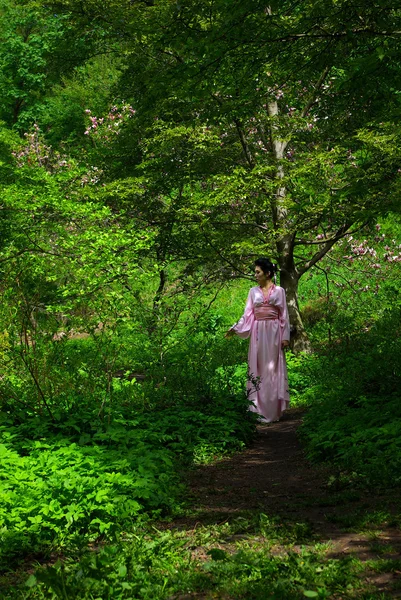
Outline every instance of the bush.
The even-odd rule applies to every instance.
[[[174,511],[182,499],[183,488],[179,484],[179,471],[195,463],[207,462],[225,454],[241,449],[253,434],[255,419],[253,414],[247,412],[247,403],[222,396],[215,402],[196,409],[184,404],[139,412],[133,415],[131,406],[115,406],[111,419],[102,419],[94,413],[83,409],[75,416],[65,413],[57,423],[48,418],[33,416],[18,424],[12,424],[9,417],[5,417],[0,428],[1,439],[0,452],[1,467],[0,474],[0,567],[7,568],[20,557],[32,552],[48,552],[53,548],[113,536],[118,532],[129,529],[140,514],[158,514]]]
[[[388,312],[371,327],[370,331],[357,335],[334,346],[324,355],[316,356],[305,361],[311,388],[300,395],[303,401],[308,400],[310,407],[305,417],[301,433],[306,444],[309,458],[315,461],[329,461],[354,479],[369,485],[397,485],[401,480],[401,441],[399,435],[401,428],[401,408],[400,397],[401,375],[399,368],[401,361],[401,350],[399,324],[399,309]]]

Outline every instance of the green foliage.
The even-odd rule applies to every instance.
[[[310,404],[302,429],[302,436],[307,446],[309,458],[326,461],[337,466],[342,481],[351,480],[367,485],[398,485],[401,478],[401,447],[398,433],[401,426],[401,418],[399,397],[400,379],[398,366],[401,360],[401,354],[398,336],[400,317],[399,308],[389,311],[372,326],[370,330],[338,343],[324,354],[306,359],[304,375],[309,378],[309,387],[300,398]]]
[[[52,78],[51,54],[55,47],[60,44],[63,34],[63,18],[55,14],[51,20],[28,5],[16,7],[14,2],[2,1],[0,6],[0,54],[1,68],[0,87],[1,91],[0,118],[11,124],[17,124],[20,129],[29,126],[32,121],[32,106],[45,92],[46,86]]]
[[[251,434],[252,422],[246,425],[239,413],[235,423],[235,411],[227,412],[224,418],[177,406],[173,411],[146,411],[132,419],[115,416],[111,424],[104,423],[89,413],[83,418],[64,417],[59,424],[36,418],[13,427],[3,418],[1,429],[2,442],[1,449],[2,464],[0,484],[1,556],[3,567],[32,551],[48,552],[53,548],[97,539],[100,535],[111,537],[118,531],[129,529],[139,513],[159,511],[170,511],[177,506],[182,490],[177,481],[177,469],[238,449]],[[221,404],[216,411],[224,410]]]
[[[245,531],[250,524],[247,519],[240,519],[236,522],[217,527],[210,538],[210,532],[201,528],[192,539],[190,532],[178,533],[138,528],[117,544],[108,545],[37,570],[17,591],[22,594],[25,586],[25,598],[52,598],[87,599],[95,597],[120,600],[129,598],[154,599],[170,598],[179,593],[219,594],[239,598],[265,599],[268,588],[268,597],[280,599],[309,597],[328,598],[340,590],[348,598],[362,586],[358,582],[359,564],[353,558],[328,559],[323,550],[317,546],[312,550],[303,550],[297,554],[288,548],[277,556],[272,554],[268,545],[255,551],[250,550],[248,540],[241,542],[234,548],[220,545],[235,531]],[[201,561],[191,554],[191,548],[201,543],[208,548],[206,561]]]
[[[35,117],[42,130],[46,132],[46,139],[54,146],[68,146],[69,153],[80,156],[81,162],[87,118],[86,110],[91,110],[93,114],[105,114],[109,108],[111,92],[120,74],[117,57],[110,58],[106,54],[92,58],[77,67],[69,76],[64,75],[62,82],[55,84],[37,108]]]
[[[25,378],[11,371],[9,337],[3,336],[1,346],[7,371],[2,385],[3,399],[0,428],[3,458],[0,478],[1,553],[3,569],[32,551],[49,553],[53,548],[68,547],[104,537],[110,538],[123,530],[128,531],[139,515],[173,511],[178,507],[182,492],[177,475],[178,470],[195,464],[204,463],[241,449],[254,436],[255,416],[247,411],[248,403],[244,392],[245,368],[233,366],[238,350],[234,345],[222,362],[221,317],[210,315],[198,320],[196,332],[184,345],[182,330],[166,342],[170,354],[162,369],[157,346],[145,332],[135,342],[125,320],[120,323],[122,330],[98,331],[88,338],[54,341],[38,336],[34,348],[27,346],[35,376],[47,398],[46,405],[34,401],[35,387],[23,385]],[[142,383],[130,377],[129,364],[145,368],[146,378]],[[114,372],[120,368],[123,373],[115,377]],[[149,345],[145,352],[141,340]]]
[[[126,598],[157,599],[172,598],[183,594],[224,597],[263,599],[269,593],[271,598],[300,600],[306,597],[331,598],[338,595],[345,599],[361,598],[372,600],[377,598],[377,591],[365,581],[365,575],[373,572],[395,572],[399,566],[399,560],[380,559],[363,564],[354,556],[333,558],[331,544],[312,544],[310,527],[305,522],[293,522],[283,516],[254,512],[237,514],[219,524],[202,525],[197,520],[197,527],[170,528],[169,523],[137,525],[112,544],[95,544],[89,549],[75,551],[67,557],[54,557],[51,563],[36,569],[34,574],[19,576],[12,587],[5,587],[4,600],[44,598],[90,599],[94,597],[122,600]],[[310,544],[295,550],[294,544]]]
[[[333,343],[339,339],[351,339],[356,334],[369,331],[373,324],[394,309],[400,306],[399,295],[401,228],[398,214],[392,214],[375,226],[375,234],[367,235],[367,231],[346,237],[321,262],[318,267],[303,278],[300,288],[301,311],[313,345],[318,349],[321,345],[325,346],[327,340]]]
[[[100,447],[86,448],[66,440],[50,444],[37,441],[27,456],[21,456],[1,445],[2,471],[2,482],[0,495],[1,513],[0,518],[1,526],[2,566],[9,563],[13,556],[35,549],[45,550],[55,543],[62,544],[67,538],[81,534],[95,538],[104,533],[111,534],[122,524],[134,518],[140,509],[170,505],[173,501],[171,485],[171,462],[168,451],[162,452],[143,444],[127,449],[123,458],[120,450],[108,450]]]
[[[58,135],[61,123],[63,123],[63,133],[69,134],[74,125],[66,123],[73,110],[76,95],[67,91],[65,95],[68,99],[57,115],[54,114],[55,105],[52,101],[54,86],[56,97],[60,92],[60,87],[75,69],[79,69],[89,59],[98,52],[105,30],[101,27],[92,25],[90,34],[80,31],[79,25],[69,21],[66,16],[55,10],[43,11],[37,1],[1,0],[0,5],[0,88],[1,92],[0,107],[0,118],[15,128],[22,134],[27,131],[36,120],[41,117],[49,105],[55,117],[55,138],[60,141]],[[43,118],[44,125],[51,127],[52,123],[48,118]],[[78,120],[82,122],[82,114]],[[82,93],[81,98],[86,96]]]
[[[56,1],[4,0],[0,1],[0,118],[0,167],[2,204],[0,214],[0,562],[5,571],[31,556],[49,560],[48,568],[40,569],[15,593],[31,598],[166,598],[189,592],[243,598],[285,598],[354,596],[359,592],[354,563],[327,559],[318,550],[270,554],[270,543],[304,543],[311,532],[304,522],[285,527],[274,517],[261,517],[258,528],[265,541],[259,552],[209,542],[206,563],[195,559],[186,536],[138,528],[140,520],[175,512],[183,501],[182,471],[242,449],[252,438],[256,424],[244,391],[246,376],[246,342],[224,340],[223,331],[241,315],[252,259],[267,252],[280,261],[284,285],[302,278],[302,311],[317,355],[287,354],[292,403],[309,407],[301,433],[311,460],[327,462],[337,470],[329,484],[340,489],[349,480],[371,486],[396,485],[401,479],[399,380],[400,349],[399,226],[387,219],[376,236],[369,230],[377,215],[399,210],[400,175],[399,70],[397,39],[400,15],[386,5],[312,2],[266,7],[262,3],[190,2]],[[296,292],[293,288],[290,306],[296,315]],[[22,142],[10,129],[26,134]],[[55,563],[54,553],[66,553]]]

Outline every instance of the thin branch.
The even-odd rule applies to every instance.
[[[216,221],[208,220],[209,224],[215,226],[213,227],[226,226],[230,227],[234,225],[242,227],[250,227],[262,230],[263,231],[269,231],[269,228],[264,225],[254,222],[250,223],[246,223],[239,221]],[[148,227],[153,226],[164,226],[169,220],[151,220],[141,217],[137,216],[134,212],[128,212],[127,215],[138,220],[143,223]],[[202,224],[202,218],[200,217],[198,218],[189,218],[191,219],[180,218],[180,224]]]
[[[234,124],[235,122],[236,127],[244,153],[246,159],[251,169],[254,167],[254,163],[252,155],[247,142],[240,122],[238,119],[234,119]]]
[[[342,235],[335,234],[332,238],[321,241],[311,241],[303,239],[296,240],[294,243],[294,246],[299,245],[322,245],[322,243],[335,242],[344,237],[348,235],[352,235],[356,233],[368,225],[368,223],[366,222],[361,225],[355,229],[351,231],[345,231]]]
[[[344,280],[346,283],[351,289],[351,290],[357,294],[359,294],[359,292],[344,275],[341,274],[334,271],[331,271],[332,275],[334,275],[334,276]]]
[[[20,354],[21,359],[27,368],[32,378],[36,388],[43,403],[52,420],[54,421],[54,416],[47,401],[43,391],[36,375],[29,359],[24,356],[24,350]]]
[[[31,244],[38,249],[35,251],[46,255],[56,256],[59,257],[66,257],[64,256],[72,257],[76,255],[72,253],[66,253],[62,254],[54,252],[49,251],[42,248],[38,243],[31,239],[27,233],[25,231],[25,234]],[[34,251],[31,248],[30,252]]]
[[[324,82],[332,67],[327,66],[323,71],[318,81],[315,86],[314,91],[311,96],[301,113],[301,118],[305,118],[309,111],[312,107],[316,101],[316,96]]]
[[[226,284],[226,282],[222,282],[220,286],[217,290],[212,298],[209,302],[204,310],[197,317],[194,321],[192,328],[187,329],[187,335],[188,335],[195,331],[197,327],[198,322],[209,310],[212,305],[216,300],[220,292]],[[165,350],[164,357],[174,348],[182,342],[178,340],[172,344]],[[178,318],[177,321],[171,329],[167,332],[166,336],[171,333],[178,322]],[[180,313],[179,317],[182,314]]]
[[[32,252],[32,250],[26,249],[25,249],[13,255],[3,258],[0,259],[0,263],[6,262],[13,259],[18,257],[28,252]]]
[[[358,28],[350,31],[328,32],[323,31],[320,33],[296,33],[274,39],[266,40],[269,44],[277,42],[285,42],[300,39],[338,39],[351,36],[349,34],[359,35],[367,34],[370,36],[383,36],[387,37],[396,36],[401,36],[401,31],[396,30],[392,31],[377,31],[372,29],[362,28]]]
[[[178,55],[170,51],[165,50],[162,50],[161,49],[160,54],[164,54],[168,56],[173,57],[178,62],[182,64],[184,64],[184,60]]]
[[[330,294],[330,285],[329,278],[327,270],[322,267],[321,266],[316,264],[315,267],[316,268],[324,273],[325,278],[326,282],[326,296],[327,310],[327,314],[326,321],[328,325],[328,337],[330,344],[331,342],[331,320],[329,312]]]
[[[266,133],[264,127],[262,123],[260,123],[257,125],[257,129],[262,142],[266,149],[268,149],[270,145],[268,139],[267,141]]]
[[[341,268],[355,275],[356,274],[369,275],[370,277],[372,273],[371,269],[369,269],[361,268],[358,264],[354,262],[352,268],[342,262],[341,263]],[[339,267],[339,261],[331,256],[327,256],[327,260],[328,260],[335,264],[336,267]],[[374,260],[371,260],[370,264],[374,264]]]
[[[300,277],[306,272],[313,266],[322,259],[337,241],[346,235],[351,224],[347,223],[340,227],[336,235],[331,239],[327,241],[323,246],[310,260],[305,263],[303,267],[298,270],[298,276]]]
[[[237,272],[249,279],[249,276],[241,270],[229,260],[221,254],[221,253],[212,243],[204,231],[203,227],[201,225],[201,230],[203,235],[207,242],[218,256],[222,259],[223,262],[229,265]]]

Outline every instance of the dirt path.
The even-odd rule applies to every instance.
[[[197,468],[191,475],[189,484],[195,517],[176,521],[172,526],[188,530],[200,524],[205,525],[219,524],[227,520],[255,511],[282,517],[285,521],[300,522],[306,525],[313,541],[330,542],[329,557],[335,558],[351,554],[363,561],[387,558],[392,559],[401,557],[401,533],[396,524],[384,516],[377,516],[380,511],[396,512],[399,507],[397,497],[393,496],[357,492],[348,489],[336,490],[328,485],[330,474],[327,470],[313,466],[307,460],[297,436],[297,430],[302,420],[302,410],[290,409],[279,423],[258,426],[258,434],[252,446],[242,453],[212,465]],[[374,573],[366,576],[379,592],[385,591],[393,597],[401,597],[401,571],[387,573]]]

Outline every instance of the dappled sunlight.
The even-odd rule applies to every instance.
[[[192,516],[175,519],[171,525],[166,525],[197,539],[194,546],[196,557],[206,552],[201,532],[207,528],[226,528],[214,542],[225,551],[235,553],[239,543],[258,544],[262,542],[270,547],[273,554],[302,553],[308,548],[313,552],[319,543],[324,560],[345,561],[360,561],[362,571],[373,560],[385,557],[391,562],[401,555],[401,534],[398,528],[386,526],[377,527],[369,521],[368,498],[360,493],[334,492],[328,484],[330,472],[324,469],[313,467],[307,460],[295,434],[303,414],[298,410],[289,410],[281,422],[258,426],[258,434],[251,448],[236,456],[205,467],[199,467],[191,478],[191,489],[193,508]],[[346,530],[337,521],[342,519],[350,526],[353,522],[356,528],[352,531]],[[377,582],[374,573],[369,576],[372,585]],[[364,521],[359,523],[355,515],[364,515]],[[372,513],[372,523],[377,517]]]
[[[0,181],[0,600],[94,600],[301,600],[382,600],[401,596],[401,402],[401,128],[399,124],[401,11],[390,3],[135,0],[2,0],[0,11]]]

